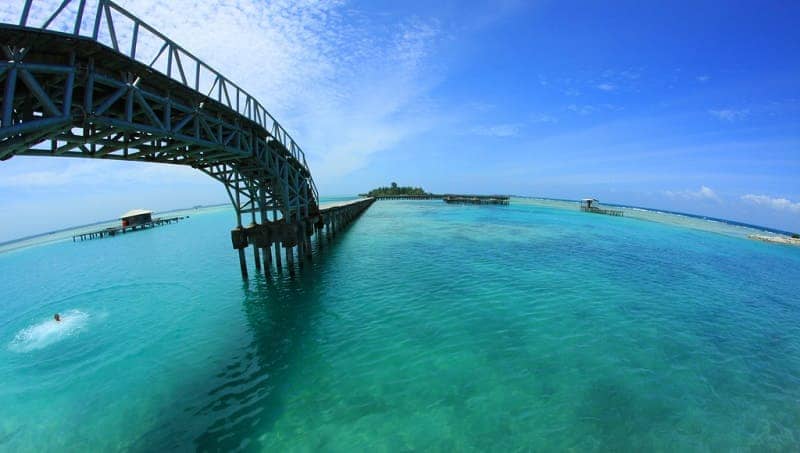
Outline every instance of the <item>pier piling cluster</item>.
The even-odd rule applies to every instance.
[[[356,218],[374,202],[374,197],[320,206],[318,214],[309,216],[298,222],[287,223],[282,219],[274,221],[269,220],[231,229],[232,247],[238,251],[241,270],[243,277],[247,278],[248,274],[245,251],[248,246],[252,245],[256,272],[264,271],[267,276],[271,275],[274,260],[274,270],[278,272],[282,271],[285,258],[285,266],[290,275],[295,275],[295,257],[299,268],[303,268],[304,261],[312,258],[312,237],[317,234],[317,248],[321,247],[325,238],[329,243],[338,232]]]

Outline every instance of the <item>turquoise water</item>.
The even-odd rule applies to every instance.
[[[432,450],[436,451],[597,450],[659,451],[796,450],[800,442],[800,249],[756,242],[734,236],[639,219],[610,217],[521,202],[505,207],[448,206],[438,201],[378,201],[293,279],[284,275],[269,283],[259,276],[243,283],[228,234],[234,218],[230,209],[202,212],[181,223],[118,237],[81,243],[57,242],[0,254],[0,451],[180,450],[317,451]],[[60,326],[49,320],[56,311],[65,315]]]

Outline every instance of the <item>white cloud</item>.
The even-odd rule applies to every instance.
[[[700,82],[707,82],[709,79],[710,81],[710,76],[706,75],[701,75],[696,77],[696,80]]]
[[[603,83],[598,85],[597,84],[597,88],[603,91],[607,91],[608,92],[616,90],[616,86],[610,83]]]
[[[538,77],[538,81],[541,86],[543,86],[543,87],[548,85],[548,81],[546,77],[542,75],[539,75]]]
[[[518,123],[510,123],[506,124],[502,124],[474,127],[472,132],[479,135],[499,137],[508,137],[518,135],[518,134],[522,126]]]
[[[4,164],[0,169],[0,188],[18,188],[25,189],[46,188],[72,185],[77,186],[89,185],[94,187],[109,184],[149,185],[158,184],[183,184],[210,181],[206,176],[189,167],[142,162],[127,162],[107,160],[74,160],[65,166],[58,165],[53,168],[33,171],[27,170],[19,171],[17,164],[22,164],[21,158],[28,162],[44,159],[40,157],[14,157],[15,165]]]
[[[291,134],[304,149],[316,179],[336,179],[365,164],[371,154],[386,149],[436,126],[438,115],[429,95],[441,78],[432,57],[444,35],[437,20],[414,17],[384,17],[372,16],[341,1],[287,0],[241,0],[234,3],[221,0],[198,2],[191,0],[128,0],[123,6],[232,80],[259,100]],[[40,23],[57,7],[58,3],[34,2],[30,20]],[[13,22],[18,20],[20,7],[8,2],[0,4],[0,20]],[[67,30],[70,17],[74,17],[75,1],[67,9],[54,28]],[[114,23],[118,32],[125,36],[125,23]],[[83,13],[90,28],[93,21],[92,13]],[[91,11],[96,1],[87,2],[87,11]]]
[[[785,198],[775,198],[765,195],[746,194],[740,198],[744,201],[750,203],[767,207],[775,210],[784,211],[789,211],[795,213],[800,213],[800,202],[793,202]]]
[[[664,194],[671,198],[693,200],[708,200],[717,202],[721,202],[720,197],[710,188],[706,186],[702,186],[697,190],[665,191]]]
[[[712,109],[707,112],[721,120],[730,121],[734,121],[742,119],[748,116],[750,112],[749,109],[720,109],[718,110]]]
[[[557,118],[553,116],[545,114],[535,114],[530,117],[531,124],[532,123],[554,123],[559,122]]]
[[[590,105],[583,105],[571,104],[567,106],[567,110],[577,113],[581,115],[587,115],[593,113],[598,109],[594,106]]]

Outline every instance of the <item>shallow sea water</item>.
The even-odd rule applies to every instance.
[[[511,206],[448,206],[439,201],[380,201],[319,251],[293,280],[284,273],[270,281],[252,273],[249,282],[242,282],[228,233],[235,219],[230,209],[202,211],[180,224],[84,243],[60,242],[0,254],[0,451],[186,450],[309,451],[489,451],[556,450],[649,451],[796,450],[800,442],[800,299],[796,284],[800,269],[800,249],[640,219],[601,216],[516,200]],[[54,327],[54,312],[64,313],[66,323]]]

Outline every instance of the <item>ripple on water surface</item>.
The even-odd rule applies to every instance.
[[[171,227],[81,244],[53,244],[0,256],[0,274],[16,284],[0,288],[0,334],[5,346],[0,352],[0,449],[131,450],[147,451],[186,447],[210,450],[445,450],[716,451],[740,449],[794,450],[800,441],[800,306],[793,283],[800,272],[799,250],[702,231],[627,218],[615,218],[524,204],[501,207],[448,206],[438,202],[376,202],[363,216],[314,257],[293,280],[284,275],[269,281],[255,275],[243,283],[226,234],[234,218],[228,210],[196,217]],[[59,274],[58,269],[104,269],[78,277]],[[61,326],[43,316],[57,311],[66,315]]]

